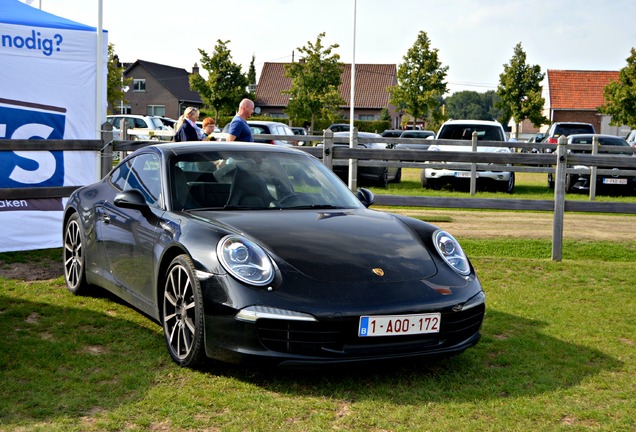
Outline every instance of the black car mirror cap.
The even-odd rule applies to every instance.
[[[135,209],[141,211],[144,215],[149,209],[149,207],[142,192],[136,189],[132,189],[123,191],[116,195],[114,199],[114,204],[118,207],[122,208]]]
[[[365,188],[359,188],[356,193],[356,196],[361,203],[366,207],[368,208],[369,207],[375,203],[375,197],[373,193],[369,190]]]

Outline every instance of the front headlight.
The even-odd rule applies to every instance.
[[[263,249],[255,243],[245,238],[234,235],[228,235],[219,241],[217,245],[217,255],[223,267],[233,276],[239,280],[250,285],[263,286],[268,284],[274,279],[274,267],[269,257]]]
[[[467,258],[461,247],[455,238],[447,232],[440,230],[436,230],[433,235],[433,241],[438,252],[445,262],[457,272],[462,275],[468,275],[470,272],[470,266]]]

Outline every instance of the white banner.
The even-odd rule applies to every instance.
[[[0,22],[0,124],[0,139],[94,139],[100,126],[96,121],[97,106],[96,57],[97,33],[89,27],[76,23],[77,30],[67,21],[17,2],[22,8],[29,8],[24,24]],[[0,188],[79,186],[91,183],[98,179],[99,167],[99,152],[72,151],[16,151],[0,151]],[[62,210],[65,199],[35,199],[31,200],[0,200],[0,252],[62,247]],[[105,87],[107,56],[107,38],[104,34],[102,50],[103,68],[101,88],[105,97]],[[25,10],[21,8],[16,15],[23,19]],[[6,20],[6,14],[0,14],[0,21]],[[1,7],[14,4],[4,3]]]

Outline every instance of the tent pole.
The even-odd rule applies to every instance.
[[[96,103],[96,124],[97,128],[96,133],[96,138],[101,140],[101,126],[104,120],[103,85],[104,85],[103,66],[103,57],[102,53],[103,41],[103,26],[102,22],[103,0],[98,0],[98,19],[96,43]]]

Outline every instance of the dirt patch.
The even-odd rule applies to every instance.
[[[489,211],[435,210],[400,210],[399,213],[420,218],[427,220],[459,238],[478,238],[501,237],[539,239],[552,239],[554,218],[551,212]],[[636,241],[636,215],[619,215],[566,213],[564,217],[563,238],[570,239],[592,241]],[[447,223],[444,219],[451,219]]]
[[[61,261],[57,261],[44,259],[31,263],[6,263],[0,260],[0,277],[19,280],[28,281],[48,280],[57,278],[63,275],[63,265]]]

